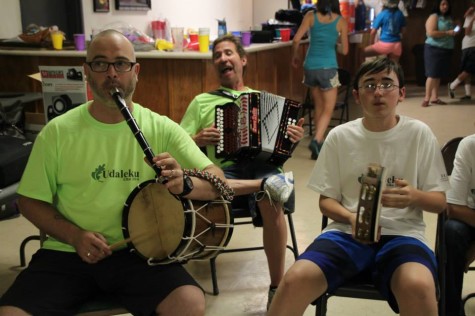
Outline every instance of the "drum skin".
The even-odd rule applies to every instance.
[[[184,215],[184,205],[181,200],[169,193],[168,189],[164,185],[159,183],[154,180],[150,180],[139,185],[130,195],[125,206],[123,216],[123,231],[125,240],[130,237],[129,247],[133,248],[141,255],[146,258],[155,258],[159,260],[167,258],[178,248],[185,230],[189,230],[191,226],[190,219]]]
[[[149,180],[136,187],[129,196],[124,206],[122,221],[123,234],[125,239],[130,239],[127,246],[147,260],[150,265],[178,262],[184,262],[190,259],[208,259],[217,255],[229,242],[232,232],[232,217],[226,201],[222,199],[214,201],[193,201],[179,198],[169,192],[165,186],[155,180]]]

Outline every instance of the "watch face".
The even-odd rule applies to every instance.
[[[184,175],[183,178],[183,192],[178,196],[184,196],[189,194],[193,189],[194,188],[192,179],[186,175]]]
[[[184,178],[184,184],[186,188],[190,191],[194,188],[192,179],[190,177],[186,176]]]

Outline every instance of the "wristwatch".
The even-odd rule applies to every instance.
[[[187,175],[184,174],[183,177],[183,189],[182,193],[178,194],[177,195],[177,196],[182,197],[187,195],[192,191],[194,187],[192,179]]]

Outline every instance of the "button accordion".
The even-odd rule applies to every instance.
[[[216,157],[229,160],[252,159],[263,160],[276,165],[281,165],[290,157],[295,145],[287,135],[287,126],[296,124],[301,115],[301,104],[295,101],[263,91],[259,92],[244,93],[237,97],[231,102],[216,107],[215,118],[216,127],[220,133],[220,141],[216,148]],[[221,93],[227,92],[220,90]]]

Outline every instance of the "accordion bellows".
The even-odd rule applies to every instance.
[[[295,125],[301,115],[301,104],[292,100],[266,92],[243,93],[234,101],[216,107],[215,120],[217,129],[221,132],[220,142],[216,147],[216,157],[229,160],[252,159],[263,160],[276,165],[281,165],[290,157],[295,146],[290,140],[287,134],[287,125]]]

